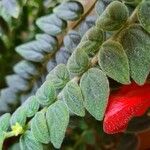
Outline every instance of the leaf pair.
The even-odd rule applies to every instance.
[[[37,140],[42,143],[48,144],[51,141],[55,148],[60,148],[61,145],[64,137],[65,135],[66,129],[68,125],[69,121],[69,112],[67,107],[63,101],[58,101],[56,102],[50,106],[48,108],[46,112],[42,111],[36,114],[34,118],[32,119],[31,124],[31,130],[36,140]]]

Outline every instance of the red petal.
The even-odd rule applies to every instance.
[[[111,134],[124,131],[128,125],[128,122],[134,117],[143,115],[146,111],[149,106],[150,108],[150,84],[146,84],[142,86],[139,86],[134,83],[131,83],[133,84],[127,86],[123,86],[118,92],[110,96],[109,101],[105,115],[103,127],[105,132],[109,134]]]

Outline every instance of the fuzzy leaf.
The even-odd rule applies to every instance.
[[[68,61],[67,66],[68,69],[71,74],[76,75],[80,75],[87,70],[87,69],[89,65],[89,59],[87,54],[86,53],[83,49],[79,47],[80,48],[78,48],[73,52]]]
[[[107,75],[117,81],[123,84],[128,84],[130,83],[129,68],[128,60],[127,55],[126,55],[122,46],[119,42],[112,41],[108,41],[103,44],[99,51],[99,57],[98,55],[99,63],[99,64],[104,72],[106,72]]]
[[[5,133],[8,129],[10,125],[10,120],[11,116],[10,113],[5,113],[4,115],[0,116],[0,131],[5,131]]]
[[[122,27],[122,26],[126,21],[128,17],[129,13],[127,8],[126,5],[118,1],[113,1],[113,2],[109,4],[105,10],[97,20],[96,22],[96,26],[99,28],[103,29],[105,31],[112,31],[117,30]]]
[[[33,134],[36,140],[37,140],[42,143],[47,144],[50,142],[50,136],[47,125],[45,113],[46,112],[43,111],[36,113],[35,117],[32,119],[31,124],[31,131]]]
[[[24,102],[22,106],[23,106],[26,112],[26,116],[29,117],[35,116],[34,115],[38,110],[40,106],[35,96],[32,96],[30,97]]]
[[[17,0],[2,0],[2,4],[6,11],[7,11],[9,15],[15,18],[18,18],[20,12],[20,8],[19,4]]]
[[[28,61],[24,60],[21,61],[15,65],[13,69],[15,73],[19,75],[21,77],[26,79],[30,79],[32,76],[36,76],[40,73],[39,72],[34,64]]]
[[[26,131],[20,138],[20,149],[23,150],[43,150],[43,147],[41,143],[37,141],[31,132],[32,131]]]
[[[3,144],[5,139],[5,133],[4,132],[0,130],[0,150],[4,149],[3,148]]]
[[[65,2],[59,5],[53,9],[54,13],[59,17],[62,19],[67,20],[65,21],[72,20],[70,21],[75,20],[76,20],[80,18],[80,17],[83,13],[84,9],[83,11],[83,7],[80,2],[74,1],[67,1],[69,2]]]
[[[67,50],[68,50],[71,54],[80,42],[81,38],[81,37],[78,32],[74,31],[70,31],[64,38],[64,45]]]
[[[67,107],[63,101],[56,101],[55,103],[50,106],[49,107],[46,114],[47,124],[48,122],[48,128],[50,133],[50,137],[51,141],[54,146],[54,147],[59,149],[60,148],[62,143],[65,136],[66,129],[68,125],[69,121],[69,112]]]
[[[144,84],[145,81],[150,71],[150,41],[150,35],[145,31],[138,25],[135,25],[131,26],[122,32],[120,36],[120,40],[127,55],[129,60],[130,72],[131,76],[135,82],[141,85]]]
[[[138,8],[138,17],[140,22],[144,29],[150,33],[150,1],[149,0],[145,0],[141,3],[140,4]]]
[[[71,112],[72,112],[77,115],[82,117],[86,114],[85,113],[83,102],[83,98],[80,87],[79,87],[77,83],[71,81],[69,82],[68,82],[62,92],[63,98],[63,99],[66,103]]]
[[[70,79],[68,70],[64,64],[60,64],[58,65],[47,75],[46,80],[51,81],[56,89],[62,89]]]
[[[36,23],[39,28],[46,33],[50,35],[56,36],[56,35],[61,33],[67,26],[67,25],[66,21],[63,20],[56,16],[55,14],[51,14],[51,15],[44,16],[38,19],[37,19]]]
[[[21,124],[22,128],[24,126],[26,122],[26,117],[27,119],[26,114],[26,112],[24,108],[20,106],[21,107],[18,107],[16,111],[12,114],[10,121],[11,126],[16,125],[14,124],[19,123],[20,126]]]
[[[82,38],[82,39],[78,47],[79,47],[85,51],[88,55],[94,55],[99,49],[99,48],[104,40],[104,35],[103,31],[95,26],[91,28],[85,33],[85,34]]]
[[[81,78],[80,83],[80,85],[84,99],[84,105],[88,112],[94,117],[98,120],[102,120],[104,115],[104,113],[106,109],[109,93],[109,84],[107,78],[104,73],[100,70],[96,68],[91,68],[93,69],[90,69],[86,72],[85,72]]]
[[[42,84],[42,86],[37,90],[36,95],[36,97],[38,101],[41,105],[49,105],[53,103],[55,101],[56,97],[56,91],[54,86],[52,82],[46,81]]]

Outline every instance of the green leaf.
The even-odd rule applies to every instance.
[[[85,113],[83,102],[83,98],[80,87],[79,87],[77,83],[71,81],[69,82],[68,82],[62,92],[63,98],[63,99],[66,103],[71,112],[72,112],[77,115],[82,117],[86,114]]]
[[[38,101],[41,105],[49,105],[53,103],[55,101],[56,97],[56,90],[52,82],[49,81],[45,81],[37,91],[36,93],[36,97]]]
[[[11,126],[16,125],[14,124],[19,123],[20,126],[21,124],[22,128],[24,126],[26,122],[26,117],[27,119],[26,114],[26,112],[24,108],[20,106],[21,107],[18,107],[16,111],[12,114],[10,121]]]
[[[119,42],[111,41],[107,41],[109,42],[105,42],[100,49],[99,52],[98,58],[99,64],[104,72],[110,77],[119,82],[123,84],[128,84],[130,83],[129,68],[128,60],[127,55],[126,55],[122,46]]]
[[[11,116],[10,113],[5,113],[4,115],[0,116],[0,131],[5,131],[5,133],[8,129],[10,125],[10,120]]]
[[[150,71],[150,41],[150,35],[145,31],[138,25],[132,25],[121,33],[120,38],[121,44],[122,44],[125,51],[127,55],[129,60],[130,72],[131,76],[135,82],[141,85],[144,84],[145,81]]]
[[[67,66],[68,69],[71,74],[76,75],[80,75],[88,69],[89,65],[89,58],[87,54],[82,48],[83,47],[79,48],[81,47],[77,47],[77,49],[73,52],[68,61]]]
[[[59,149],[60,148],[62,143],[65,136],[66,129],[68,125],[69,121],[69,111],[66,105],[63,101],[56,101],[55,103],[50,106],[49,107],[46,114],[47,124],[48,122],[48,128],[50,133],[50,137],[51,141],[54,146],[54,147]]]
[[[64,28],[65,30],[67,26],[67,22],[61,19],[54,14],[49,15],[45,16],[44,16],[38,19],[37,19],[36,23],[39,28],[46,33],[50,35],[56,36],[57,35],[63,32],[64,30]]]
[[[2,0],[2,2],[3,6],[10,16],[15,17],[13,18],[18,18],[20,11],[20,7],[18,2],[16,1],[18,0]]]
[[[149,0],[145,0],[141,3],[140,4],[138,8],[138,17],[140,22],[144,29],[150,33],[150,1]]]
[[[83,13],[84,9],[83,11],[83,7],[80,2],[74,1],[67,1],[69,2],[65,2],[59,5],[53,9],[54,13],[59,17],[62,19],[67,20],[65,21],[72,20],[70,21],[75,20],[76,20],[80,18],[80,17]]]
[[[26,112],[26,116],[28,117],[31,117],[35,115],[35,114],[38,110],[40,106],[35,96],[31,96],[23,103],[22,108],[23,106]]]
[[[31,120],[31,131],[33,134],[36,140],[37,140],[42,143],[47,144],[50,142],[50,136],[47,125],[45,112],[43,111],[36,113],[35,117]]]
[[[105,112],[108,100],[109,92],[109,85],[108,80],[104,73],[100,70],[96,68],[91,68],[93,69],[90,69],[86,72],[85,72],[81,78],[80,83],[80,85],[84,99],[84,103],[85,107],[90,114],[96,119],[98,120],[102,120]]]
[[[98,29],[95,25],[94,27],[90,28],[85,34],[82,38],[81,42],[78,47],[80,47],[80,49],[82,49],[89,55],[93,55],[91,56],[95,55],[95,54],[99,49],[104,40],[105,37],[103,32],[99,27]]]
[[[57,90],[60,89],[62,89],[70,79],[69,73],[67,67],[66,69],[66,65],[62,64],[57,65],[48,75],[47,74],[46,80],[52,82],[54,86]]]
[[[118,1],[113,1],[113,2],[109,4],[105,10],[97,20],[96,22],[96,26],[99,28],[103,29],[105,31],[112,31],[120,29],[124,23],[125,23],[127,19],[129,14],[128,9],[125,4],[122,3]]]
[[[43,150],[43,147],[41,143],[36,140],[31,131],[26,131],[20,138],[20,149],[23,150]]]
[[[3,144],[5,139],[5,133],[4,132],[0,130],[0,150],[4,149],[3,148]]]
[[[120,139],[119,144],[117,146],[116,150],[137,150],[138,148],[138,137],[134,134],[123,134]]]

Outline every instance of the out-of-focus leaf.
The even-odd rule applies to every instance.
[[[18,91],[27,91],[29,88],[28,82],[24,79],[19,76],[20,75],[12,74],[14,75],[10,75],[6,76],[6,81],[8,86],[12,89]]]
[[[57,64],[66,64],[68,60],[68,58],[69,58],[71,54],[64,48],[66,47],[61,47],[59,51],[56,53],[55,57]]]
[[[24,60],[21,61],[14,66],[13,68],[14,72],[20,76],[21,77],[26,79],[30,79],[32,76],[36,76],[40,73],[39,72],[35,65],[32,63],[28,61]]]
[[[63,20],[59,18],[54,14],[50,15],[44,16],[38,19],[37,19],[36,23],[39,28],[46,33],[50,35],[56,36],[57,35],[63,32],[63,31],[67,26],[67,25],[66,21]]]
[[[19,4],[17,0],[2,0],[3,7],[5,8],[5,9],[9,14],[10,15],[15,18],[18,18],[20,12],[20,8]]]
[[[79,33],[75,31],[70,31],[64,38],[64,45],[67,50],[68,50],[71,54],[80,42],[81,38],[81,37]]]
[[[61,18],[67,21],[70,20],[76,20],[80,18],[80,17],[83,13],[83,7],[80,2],[74,1],[67,1],[69,2],[65,2],[54,8],[54,10],[53,10],[56,15]]]

